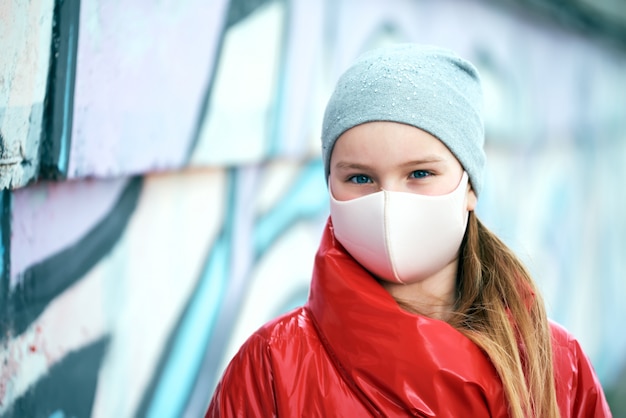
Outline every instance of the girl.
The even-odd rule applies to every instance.
[[[253,334],[233,358],[215,392],[206,416],[304,417],[417,416],[424,417],[611,417],[603,392],[590,363],[576,340],[565,330],[547,319],[544,304],[531,277],[515,255],[479,221],[473,211],[481,191],[484,166],[482,91],[476,68],[450,51],[403,43],[364,54],[342,75],[327,106],[322,133],[322,151],[330,196],[330,216],[316,257],[309,297],[306,305],[272,321]]]

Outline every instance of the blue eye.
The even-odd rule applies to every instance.
[[[411,173],[411,177],[414,178],[419,179],[427,177],[431,175],[431,173],[427,171],[423,170],[416,170]]]
[[[371,179],[368,176],[364,175],[354,175],[349,178],[349,180],[351,183],[360,184],[364,184],[371,183]]]

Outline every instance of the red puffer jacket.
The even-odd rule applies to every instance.
[[[411,314],[401,310],[392,297],[335,241],[329,221],[317,254],[309,299],[306,305],[268,323],[250,337],[231,361],[213,395],[206,417],[407,417],[508,417],[502,384],[488,358],[477,346],[445,322]],[[574,338],[558,325],[552,325],[558,402],[563,417],[611,417],[602,389],[589,361]]]

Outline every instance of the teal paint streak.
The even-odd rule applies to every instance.
[[[8,190],[4,190],[0,192],[0,316],[8,318],[9,313],[5,310],[8,305],[10,282],[10,256],[11,234],[12,204],[13,206],[12,191]],[[6,334],[8,323],[5,321],[0,321],[0,332]]]
[[[283,36],[281,39],[281,44],[278,59],[278,73],[276,78],[277,82],[273,98],[273,102],[270,106],[269,113],[270,116],[269,121],[266,149],[266,156],[273,157],[278,156],[281,150],[281,146],[285,139],[285,131],[284,115],[289,114],[286,110],[286,83],[288,79],[287,62],[288,45],[287,37]],[[283,16],[282,29],[283,33],[289,33],[290,14],[289,5],[290,2],[283,1],[282,7],[286,10]]]
[[[302,170],[301,174],[280,202],[265,216],[259,220],[254,232],[253,238],[255,254],[259,255],[273,243],[281,233],[300,218],[309,218],[324,214],[328,207],[328,193],[323,174],[323,167],[321,159],[316,159],[310,163]]]
[[[151,418],[159,418],[178,417],[186,404],[189,395],[192,391],[193,385],[203,359],[204,353],[216,322],[224,292],[227,275],[229,255],[229,243],[223,234],[212,250],[208,263],[186,312],[185,317],[176,333],[176,340],[149,408],[146,417]]]
[[[66,416],[64,412],[60,410],[56,410],[48,417],[51,418],[66,418]]]
[[[69,36],[68,43],[70,46],[67,56],[67,62],[64,95],[64,105],[63,126],[60,144],[60,148],[58,166],[61,173],[67,173],[68,157],[67,145],[69,141],[69,136],[68,132],[69,128],[69,114],[70,110],[69,107],[71,91],[71,81],[73,72],[73,60],[72,45],[74,45],[75,29],[74,25],[70,23],[69,32]]]
[[[282,144],[285,140],[285,126],[284,115],[290,113],[286,111],[285,86],[285,76],[282,72],[284,72],[284,63],[281,67],[281,74],[279,76],[273,103],[270,105],[269,114],[270,114],[268,130],[269,134],[266,139],[266,155],[269,157],[277,157],[280,153]],[[285,49],[283,44],[283,50]]]
[[[229,192],[226,200],[224,226],[208,255],[195,290],[180,319],[178,328],[173,331],[171,349],[167,355],[155,389],[151,396],[144,416],[148,418],[165,418],[181,416],[190,397],[211,338],[215,331],[228,283],[232,241],[231,239],[232,211],[227,209],[234,207],[233,187],[236,183],[236,170],[229,170]]]
[[[145,417],[178,417],[184,409],[193,388],[206,349],[216,326],[221,306],[228,284],[227,280],[230,260],[230,225],[235,220],[226,218],[224,222],[225,228],[211,251],[206,266],[178,329],[175,332],[175,339]],[[318,159],[306,165],[290,189],[270,213],[258,222],[253,234],[254,248],[261,251],[269,247],[275,239],[299,218],[317,216],[326,209],[328,196],[323,174],[322,162]]]
[[[4,278],[5,270],[4,259],[5,261],[5,253],[6,249],[4,243],[2,239],[0,239],[0,283],[2,282],[2,278]],[[4,203],[5,195],[10,192],[6,191],[2,191],[0,194],[0,215],[3,218],[9,215],[2,213],[2,208],[4,207]],[[0,227],[1,228],[6,227],[5,219],[1,219],[0,222]],[[4,236],[3,232],[0,228],[0,236],[0,237]],[[2,301],[3,295],[0,294],[0,301]],[[0,286],[0,292],[4,290]]]

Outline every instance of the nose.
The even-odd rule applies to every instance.
[[[406,187],[403,183],[399,181],[389,180],[385,180],[380,182],[379,186],[379,190],[381,191],[385,191],[402,192],[407,191]]]

